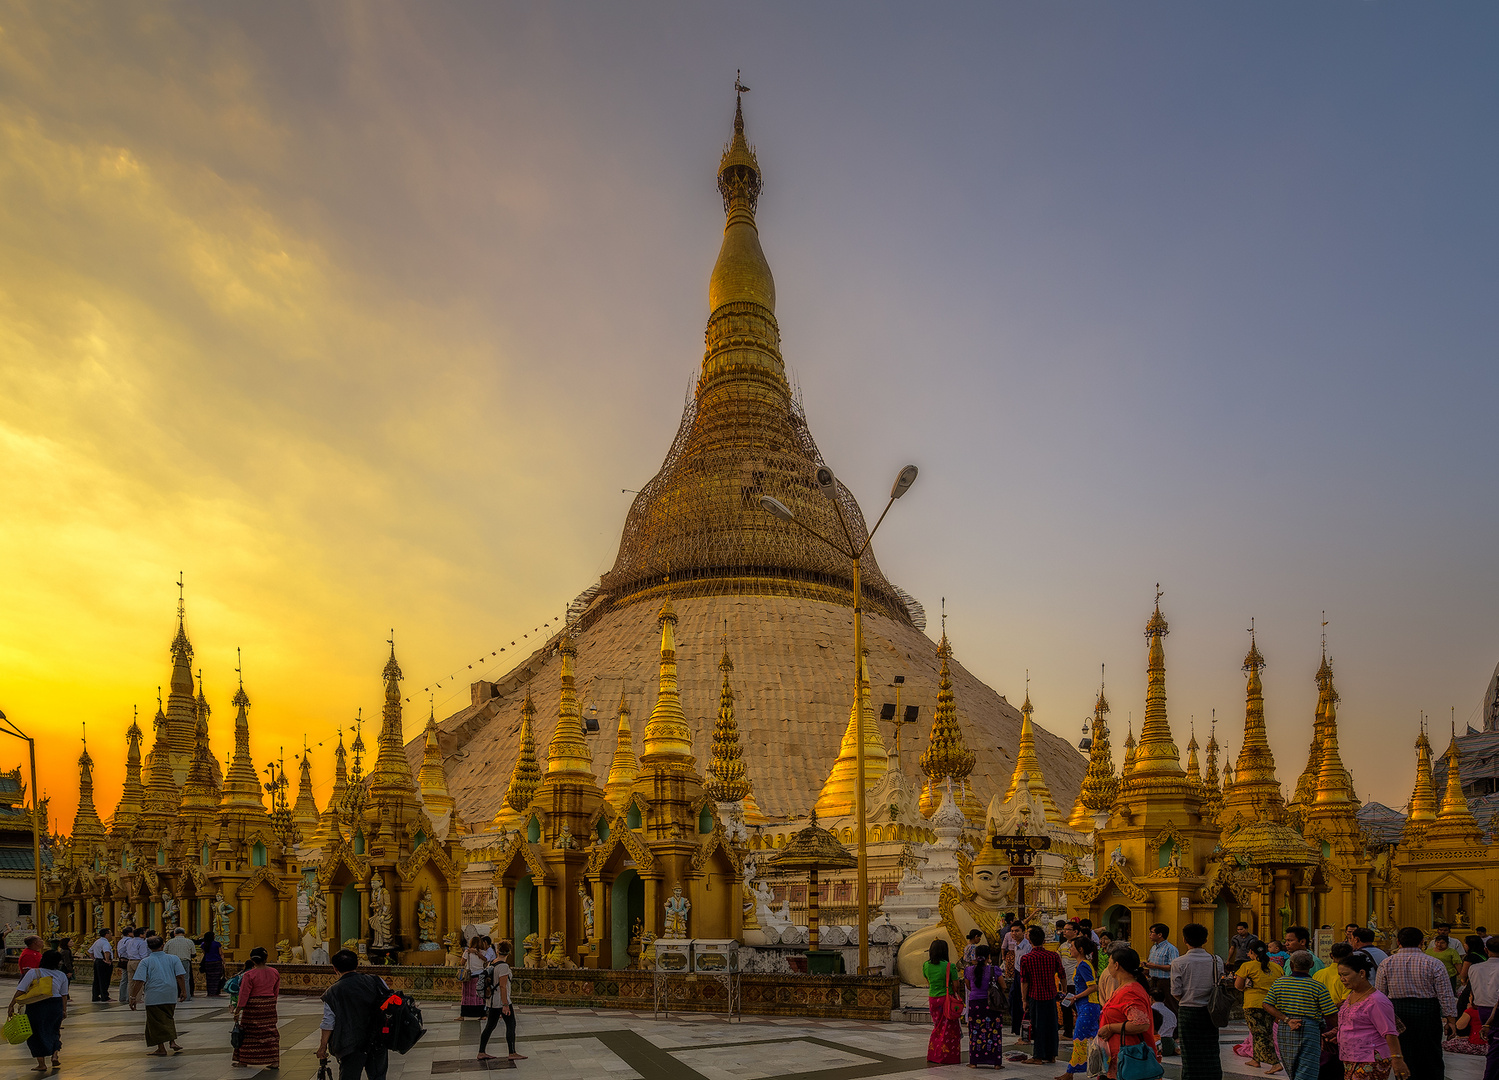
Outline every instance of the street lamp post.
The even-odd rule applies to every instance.
[[[23,732],[0,710],[0,732],[22,740],[28,743],[32,796],[33,838],[35,900],[33,904],[33,923],[38,934],[43,935],[40,847],[40,827],[39,794],[37,786],[35,747],[34,739]]]
[[[760,507],[781,520],[793,523],[852,561],[852,578],[855,677],[854,682],[854,715],[858,718],[856,745],[855,813],[857,820],[857,868],[859,953],[858,974],[866,974],[868,967],[868,889],[865,794],[865,755],[861,690],[863,655],[861,561],[894,501],[902,497],[914,483],[918,473],[916,465],[906,465],[898,475],[893,485],[887,505],[861,545],[856,545],[837,498],[839,481],[825,465],[817,469],[816,482],[824,494],[832,500],[846,543],[841,544],[823,535],[795,517],[790,508],[772,496],[761,495]]]

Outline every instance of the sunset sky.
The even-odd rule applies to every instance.
[[[1492,5],[878,4],[77,4],[0,4],[0,710],[35,736],[55,819],[71,823],[84,722],[105,815],[118,797],[132,706],[148,721],[167,676],[179,570],[220,758],[230,749],[235,647],[242,647],[257,762],[378,711],[385,641],[394,626],[415,735],[434,691],[439,718],[467,700],[470,678],[496,674],[612,562],[630,495],[660,466],[701,358],[707,280],[724,223],[714,178],[742,68],[748,129],[766,175],[759,217],[788,362],[824,456],[869,508],[908,459],[922,477],[880,532],[879,565],[934,616],[944,595],[958,659],[1017,701],[1028,669],[1038,723],[1075,741],[1105,662],[1117,736],[1144,711],[1145,621],[1162,582],[1172,726],[1181,745],[1218,710],[1220,740],[1238,752],[1249,619],[1266,656],[1267,718],[1282,780],[1293,784],[1308,751],[1323,609],[1341,697],[1342,751],[1362,797],[1401,806],[1410,794],[1417,713],[1472,724],[1499,653],[1499,367],[1495,355],[1499,276],[1498,12]],[[328,746],[314,757],[320,800],[332,776]],[[24,761],[24,746],[0,739],[0,767]]]

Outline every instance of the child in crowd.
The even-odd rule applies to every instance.
[[[1174,1036],[1177,1024],[1177,1016],[1164,1001],[1165,990],[1160,987],[1152,991],[1153,1003],[1153,1019],[1159,1053],[1162,1057],[1179,1055]]]

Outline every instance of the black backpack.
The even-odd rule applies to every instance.
[[[378,1003],[371,1038],[371,1046],[391,1050],[403,1055],[413,1047],[425,1033],[422,1023],[422,1013],[414,1000],[407,995],[398,991],[393,991]]]

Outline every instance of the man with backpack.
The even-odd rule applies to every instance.
[[[324,1004],[320,1043],[316,1058],[325,1063],[330,1054],[339,1062],[339,1080],[359,1080],[361,1074],[372,1080],[384,1080],[388,1066],[388,1049],[375,1039],[381,1004],[391,994],[387,985],[377,976],[357,972],[358,957],[352,950],[343,949],[334,954],[330,961],[340,976],[321,997]]]

